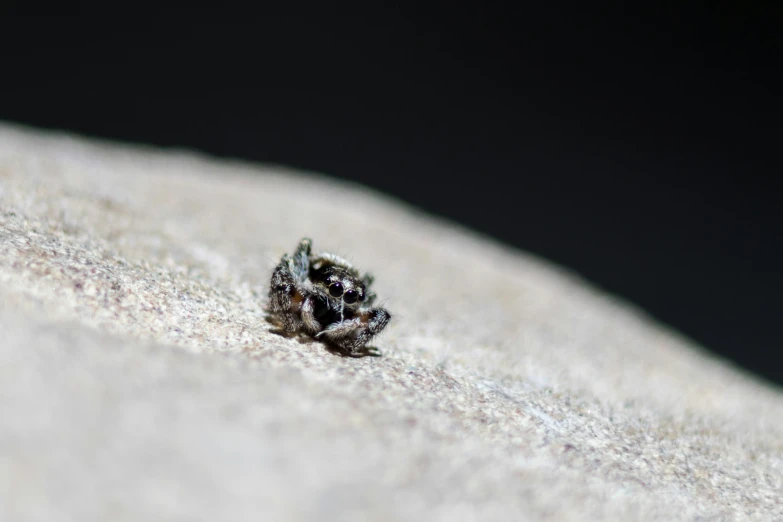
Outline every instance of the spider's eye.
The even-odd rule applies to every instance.
[[[339,282],[333,282],[329,287],[329,294],[333,297],[340,297],[343,293],[343,287],[341,283]]]
[[[354,290],[348,290],[350,291],[346,292],[343,299],[345,303],[351,304],[357,301],[358,295],[356,291]]]

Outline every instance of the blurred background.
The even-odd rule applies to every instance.
[[[30,17],[28,2],[4,6],[0,44],[0,120],[112,139],[199,150],[213,155],[284,164],[359,182],[574,270],[602,288],[626,298],[715,352],[778,384],[783,384],[783,338],[779,324],[783,315],[783,253],[781,81],[783,10],[773,3],[713,3],[690,8],[660,4],[647,8],[585,6],[513,8],[511,4],[446,4],[410,12],[373,6],[363,18],[308,13],[296,18],[236,14],[236,22],[190,22],[183,12],[157,12],[142,25],[115,13],[99,19],[84,16]]]

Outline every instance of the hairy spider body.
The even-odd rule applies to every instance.
[[[328,253],[322,253],[315,255],[311,254],[312,240],[303,238],[293,255],[284,255],[272,274],[270,289],[270,311],[281,320],[285,332],[290,335],[302,332],[324,340],[352,354],[359,353],[369,340],[385,328],[391,318],[389,312],[382,308],[372,308],[376,295],[368,289],[374,278],[368,274],[362,274],[345,259]]]

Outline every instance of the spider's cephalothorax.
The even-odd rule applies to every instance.
[[[311,240],[306,238],[301,240],[293,256],[284,255],[272,274],[270,289],[270,311],[281,320],[287,334],[302,332],[325,340],[336,346],[353,354],[360,352],[367,342],[387,325],[392,316],[384,308],[371,308],[376,295],[368,289],[374,279],[368,274],[361,275],[347,260],[329,253],[311,254]]]

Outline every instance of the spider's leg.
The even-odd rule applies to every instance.
[[[310,266],[310,258],[312,243],[311,239],[307,238],[303,238],[299,243],[294,253],[291,264],[291,267],[293,274],[300,283],[303,283],[308,277]]]
[[[299,291],[297,283],[290,269],[291,261],[288,255],[284,255],[272,274],[269,293],[270,299],[270,308],[271,312],[279,316],[282,320],[285,331],[289,334],[293,334],[300,329],[301,321],[299,317],[299,309],[303,300],[303,295]]]
[[[363,303],[363,307],[371,307],[376,298],[376,293],[370,290],[370,287],[374,280],[374,276],[369,273],[364,273],[361,278],[362,283],[365,288],[365,299]]]
[[[327,328],[317,334],[316,337],[323,337],[332,342],[339,344],[342,340],[351,336],[363,326],[359,317],[352,318],[354,319],[345,320],[330,324]]]
[[[318,334],[339,347],[354,354],[360,351],[367,342],[385,328],[391,318],[389,312],[381,308],[362,309],[353,319],[332,324],[326,329]]]
[[[368,291],[366,289],[365,294],[365,299],[363,303],[364,306],[372,306],[377,296],[374,292]]]
[[[382,308],[369,308],[361,313],[360,318],[362,319],[363,327],[354,340],[354,345],[351,350],[356,352],[366,344],[373,337],[382,331],[387,325],[391,319],[391,314],[386,310]]]

